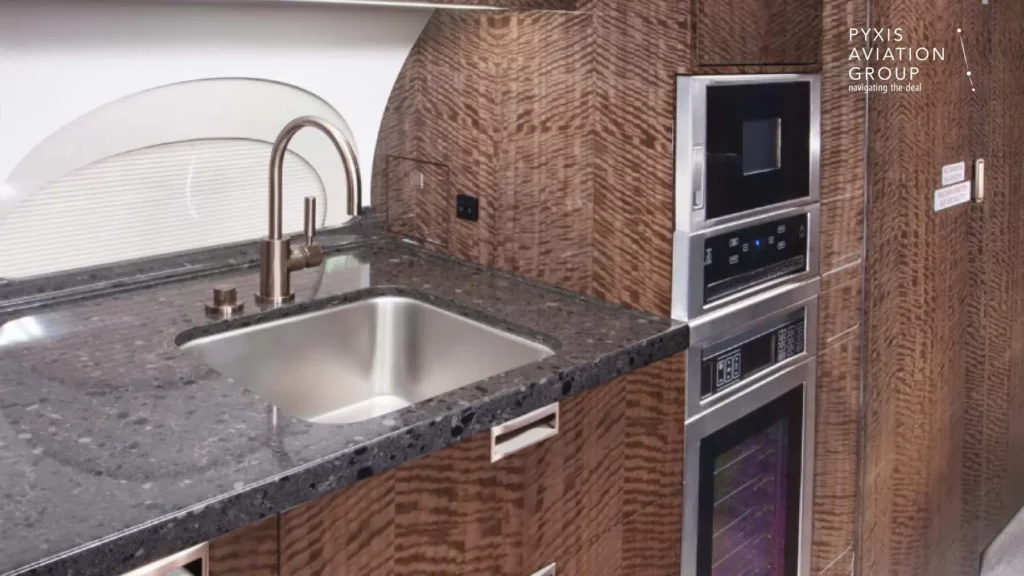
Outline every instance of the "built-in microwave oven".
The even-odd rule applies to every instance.
[[[676,231],[694,232],[788,207],[817,202],[819,198],[820,126],[820,76],[815,74],[775,74],[767,75],[678,76],[675,142]]]

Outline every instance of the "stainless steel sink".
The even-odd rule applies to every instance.
[[[188,342],[181,347],[198,350],[210,366],[289,414],[317,423],[349,423],[375,417],[486,378],[542,359],[554,353],[550,348],[407,297],[384,296],[215,335]]]

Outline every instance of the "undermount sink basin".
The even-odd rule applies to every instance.
[[[181,347],[198,350],[211,367],[293,416],[317,423],[352,423],[385,414],[486,378],[542,359],[554,353],[550,348],[408,297],[383,296],[193,340]]]

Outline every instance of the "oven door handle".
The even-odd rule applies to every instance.
[[[704,146],[697,146],[693,148],[692,169],[693,209],[703,209],[705,202],[704,177],[705,163],[705,150]]]

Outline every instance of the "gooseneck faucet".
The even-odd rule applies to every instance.
[[[282,208],[283,164],[288,145],[295,134],[305,127],[313,127],[325,134],[338,152],[345,170],[347,185],[347,203],[349,216],[358,216],[362,204],[361,191],[361,178],[356,156],[352,143],[338,128],[322,118],[311,116],[305,116],[296,119],[287,124],[278,136],[272,148],[269,178],[269,234],[260,243],[260,285],[256,300],[261,305],[275,305],[295,300],[290,285],[290,272],[320,265],[323,260],[323,249],[314,241],[316,229],[316,197],[306,197],[304,204],[304,221],[305,245],[292,247],[290,239],[282,234]]]

